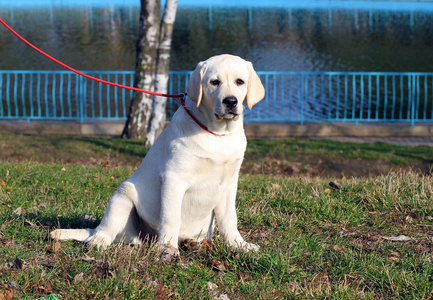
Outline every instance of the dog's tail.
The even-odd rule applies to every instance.
[[[50,233],[50,237],[51,239],[60,240],[75,240],[84,242],[85,241],[94,234],[95,229],[56,229]]]

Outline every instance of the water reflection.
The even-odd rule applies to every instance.
[[[281,7],[277,8],[203,7],[189,7],[181,6],[178,10],[174,33],[171,70],[192,70],[197,62],[215,54],[232,53],[253,61],[257,70],[288,71],[433,71],[433,16],[430,11],[414,10],[401,11],[397,10],[369,9]],[[74,8],[57,6],[49,8],[23,8],[3,7],[0,16],[24,36],[54,56],[79,69],[86,70],[133,70],[135,63],[135,46],[139,15],[139,6],[78,7]],[[40,56],[2,28],[0,32],[0,69],[60,69],[58,65]]]

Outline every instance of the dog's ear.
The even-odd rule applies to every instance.
[[[253,67],[252,63],[248,62],[249,73],[248,92],[247,90],[246,101],[249,108],[250,109],[256,104],[264,98],[265,94],[265,90],[259,77]]]
[[[199,107],[201,102],[202,96],[202,79],[206,69],[206,62],[200,62],[197,66],[190,78],[187,85],[187,91],[188,97],[192,100],[197,103],[197,108]]]

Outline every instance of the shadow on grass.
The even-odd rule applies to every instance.
[[[89,144],[94,145],[103,149],[106,150],[114,149],[123,155],[135,158],[139,158],[143,159],[148,152],[150,148],[144,146],[144,142],[139,140],[127,140],[119,138],[95,138],[75,137],[74,140]]]

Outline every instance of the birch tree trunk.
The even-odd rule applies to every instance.
[[[156,66],[157,49],[159,38],[160,14],[160,0],[141,0],[141,9],[140,18],[139,35],[136,47],[137,49],[137,55],[134,82],[134,87],[151,91],[154,91],[154,78]],[[129,116],[122,134],[122,138],[143,139],[146,135],[147,131],[152,109],[153,96],[139,92],[134,92],[131,100]]]
[[[170,53],[173,29],[177,8],[177,0],[167,0],[163,14],[160,28],[158,49],[157,50],[157,59],[155,77],[155,91],[159,93],[167,94],[168,88],[169,75]],[[150,123],[146,137],[145,145],[152,146],[156,139],[165,127],[166,115],[166,103],[168,99],[164,97],[154,96]]]

